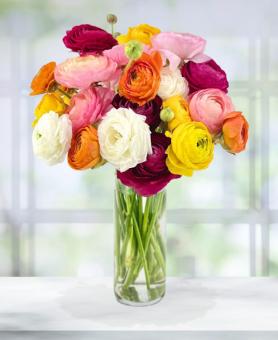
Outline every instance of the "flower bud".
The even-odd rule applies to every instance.
[[[117,22],[117,16],[113,14],[108,14],[107,17],[107,22],[110,24],[116,24]]]
[[[143,51],[143,47],[141,43],[135,40],[130,40],[125,46],[125,52],[126,56],[130,59],[136,60],[141,57]]]
[[[162,109],[160,113],[160,119],[165,122],[167,122],[171,121],[174,117],[175,116],[173,111],[169,108],[167,107],[163,109]]]

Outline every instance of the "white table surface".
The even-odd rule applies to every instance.
[[[138,308],[125,306],[116,302],[113,293],[111,278],[102,279],[82,278],[0,278],[0,330],[53,331],[62,331],[133,330],[150,330],[227,331],[246,330],[251,331],[278,330],[278,278],[265,278],[185,279],[168,279],[166,296],[160,303],[149,307]]]

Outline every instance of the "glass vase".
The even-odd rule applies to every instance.
[[[135,306],[144,306],[154,304],[161,300],[165,293],[166,261],[165,231],[166,225],[165,217],[166,197],[166,192],[162,191],[150,197],[143,197],[138,194],[132,189],[124,185],[117,179],[115,193],[115,207],[114,211],[115,215],[115,257],[114,290],[117,300],[124,304]]]

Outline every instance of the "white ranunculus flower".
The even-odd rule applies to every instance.
[[[70,147],[72,135],[72,125],[68,115],[64,114],[60,116],[54,111],[49,111],[51,112],[45,114],[40,118],[33,131],[32,139],[33,147],[34,154],[39,158],[47,162],[47,164],[52,165],[59,163],[63,161]]]
[[[158,95],[164,100],[168,99],[168,98],[176,95],[180,95],[184,97],[187,97],[189,91],[188,84],[185,78],[184,77],[183,78],[179,69],[172,70],[172,69],[168,67],[164,67],[161,72],[161,79],[160,86],[158,91]]]
[[[149,127],[145,122],[145,117],[135,113],[132,109],[122,108],[117,109],[112,108],[105,116],[99,125],[98,130],[98,135],[100,147],[100,151],[103,158],[110,163],[117,169],[122,172],[134,167],[138,164],[144,162],[149,154],[153,153],[152,152],[150,133]]]

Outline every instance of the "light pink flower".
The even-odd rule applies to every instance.
[[[114,96],[114,92],[108,88],[96,87],[91,87],[84,90],[82,90],[71,99],[70,106],[68,111],[70,119],[72,123],[73,132],[74,134],[77,130],[90,124],[93,124],[100,120],[112,107],[112,100]]]
[[[204,51],[206,43],[205,39],[202,38],[189,33],[162,32],[152,37],[152,45],[154,49],[163,50],[168,50],[175,54],[183,60],[191,60],[195,57],[201,54],[202,55]]]
[[[164,49],[160,49],[148,48],[143,50],[145,52],[149,54],[150,54],[155,51],[157,51],[160,53],[162,60],[163,66],[166,67],[170,67],[168,68],[172,71],[175,71],[178,67],[181,61],[181,58],[172,52],[168,50]]]
[[[193,94],[190,99],[189,106],[190,115],[193,121],[198,121],[203,122],[208,128],[211,133],[214,134],[221,132],[224,118],[231,112],[235,110],[232,102],[229,96],[222,91],[218,89],[213,89],[211,88],[198,91]]]
[[[117,63],[119,67],[127,65],[129,61],[129,58],[126,56],[125,51],[125,44],[119,44],[121,45],[117,45],[112,48],[108,50],[103,51],[103,55],[107,56],[110,59]],[[147,45],[143,45],[143,50],[145,53],[152,54],[150,53],[154,50]]]
[[[97,82],[104,81],[108,81],[112,79],[117,68],[117,64],[105,56],[97,55],[88,55],[86,56],[81,56],[68,59],[64,62],[56,66],[55,73],[54,71],[55,80],[60,84],[67,87],[71,88],[75,88],[84,89],[89,87],[92,83]]]
[[[100,82],[99,84],[104,87],[107,88],[109,88],[114,91],[117,92],[117,89],[120,77],[122,73],[122,69],[120,68],[119,68],[115,71],[114,76],[110,81]]]
[[[107,56],[108,58],[112,60],[118,64],[118,66],[123,66],[127,64],[129,60],[125,53],[125,45],[121,44],[123,45],[117,45],[112,48],[108,50],[103,51],[103,55]]]

